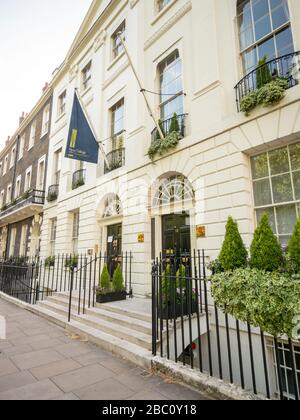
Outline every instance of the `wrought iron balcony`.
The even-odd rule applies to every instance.
[[[34,213],[38,206],[43,206],[45,201],[45,191],[37,190],[34,189],[26,192],[21,196],[15,200],[14,200],[9,204],[4,206],[1,210],[0,215],[0,219],[2,220],[8,217],[13,217],[13,219],[22,213],[23,216],[29,216]]]
[[[188,114],[182,114],[177,116],[181,136],[184,138],[186,135],[186,121]],[[162,120],[160,124],[164,135],[166,135],[170,134],[171,125],[172,123],[173,117],[171,118],[163,121]],[[151,135],[152,139],[152,143],[156,141],[158,137],[158,131],[156,127],[152,132]]]
[[[59,185],[51,185],[48,190],[47,201],[49,202],[53,202],[57,200],[59,192]]]
[[[249,73],[235,86],[237,108],[239,112],[241,101],[244,97],[258,88],[258,80],[265,80],[266,82],[271,81],[279,77],[287,79],[288,85],[288,89],[294,87],[299,83],[300,69],[300,51],[291,53],[272,60],[255,69]]]
[[[125,148],[119,148],[114,150],[106,155],[109,165],[109,169],[106,163],[105,164],[104,170],[105,174],[109,173],[124,166],[125,164]]]
[[[86,170],[84,169],[82,169],[75,172],[74,171],[72,182],[72,189],[74,190],[80,187],[85,185],[86,179]]]

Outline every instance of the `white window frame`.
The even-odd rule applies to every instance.
[[[19,198],[21,194],[21,189],[22,175],[19,175],[16,180],[15,189],[14,196],[15,194],[15,199]],[[19,184],[19,189],[18,187]]]
[[[6,155],[4,160],[3,171],[3,176],[6,175],[8,169],[8,165],[9,155]]]
[[[43,114],[42,127],[42,131],[41,138],[45,136],[49,131],[50,125],[50,104],[48,104],[44,109]]]
[[[28,230],[28,226],[27,224],[23,224],[21,230],[20,248],[20,256],[25,257],[27,253],[27,242]]]
[[[66,112],[66,105],[67,93],[66,88],[58,97],[58,104],[57,113],[58,117],[59,117],[63,116]]]
[[[81,72],[81,80],[82,92],[84,92],[88,90],[91,86],[92,78],[92,60],[90,60],[84,67]]]
[[[30,135],[28,149],[29,150],[33,148],[35,143],[36,137],[36,132],[37,124],[36,120],[34,120],[31,125],[30,131]]]
[[[36,185],[36,189],[42,191],[44,190],[45,186],[45,181],[46,163],[46,157],[45,155],[39,159],[37,167],[37,172]],[[43,163],[43,179],[41,185],[40,183],[40,179],[41,173],[40,175],[41,166]],[[39,186],[42,185],[42,188]]]
[[[53,257],[55,256],[56,238],[57,236],[57,218],[52,218],[54,219],[50,219],[49,245],[50,256]]]
[[[2,190],[0,194],[0,210],[2,209],[5,204],[4,198],[5,196],[5,190]]]
[[[19,153],[18,160],[21,160],[23,158],[25,149],[25,134],[24,134],[20,137],[19,146]]]
[[[16,242],[17,228],[15,227],[13,227],[11,231],[10,238],[9,256],[12,257],[13,257],[15,252]]]
[[[117,36],[119,32],[122,32],[123,39],[126,39],[126,31],[127,27],[126,23],[126,19],[125,18],[113,33],[111,37],[111,46],[112,60],[116,60],[118,57],[122,55],[124,51],[124,47],[122,46],[120,42],[117,41]]]
[[[60,180],[62,164],[62,148],[58,148],[54,153],[53,166],[53,183],[54,185],[58,185],[60,184]]]
[[[12,201],[12,184],[9,184],[7,187],[6,203],[8,206]]]
[[[30,191],[31,187],[32,179],[32,166],[30,167],[26,170],[24,186],[24,192],[26,192]],[[30,175],[30,177],[29,186],[28,184],[28,175]]]
[[[78,209],[72,212],[72,236],[71,240],[72,244],[72,253],[74,256],[78,255],[78,242],[79,238],[80,218],[80,210]]]
[[[11,170],[14,166],[16,162],[16,147],[15,145],[12,149],[10,157],[10,168]]]

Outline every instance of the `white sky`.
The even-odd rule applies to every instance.
[[[41,95],[43,86],[51,80],[52,73],[62,62],[83,20],[92,0],[0,0],[0,141],[0,149],[2,148],[8,135],[12,135],[18,127],[18,120],[22,112],[29,112],[33,107]]]

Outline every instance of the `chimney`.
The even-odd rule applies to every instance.
[[[42,90],[44,94],[48,89],[49,85],[47,81],[45,84],[45,85]]]
[[[25,114],[23,111],[22,114],[19,119],[19,127],[21,125],[25,118]]]

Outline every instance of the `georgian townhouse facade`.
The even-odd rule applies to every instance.
[[[19,127],[13,136],[7,140],[6,144],[0,155],[0,192],[1,196],[0,203],[0,257],[7,260],[14,257],[23,258],[35,257],[39,255],[40,243],[40,230],[42,222],[43,206],[45,199],[45,182],[48,159],[48,149],[51,118],[52,92],[50,88],[45,87],[43,95],[28,116],[22,115]]]
[[[46,188],[48,199],[45,204],[41,240],[41,256],[47,257],[59,254],[106,254],[111,257],[127,251],[133,252],[132,275],[134,295],[148,295],[151,290],[151,261],[161,253],[174,256],[179,251],[189,253],[196,249],[205,249],[208,261],[217,257],[223,240],[227,218],[232,215],[238,222],[245,242],[249,247],[256,226],[263,213],[267,212],[275,232],[284,247],[300,212],[300,88],[298,75],[300,42],[300,3],[296,0],[163,0],[94,0],[64,62],[55,75],[51,85],[53,89],[53,107]],[[75,87],[77,89],[99,140],[103,144],[109,167],[100,152],[98,165],[84,164],[64,158]],[[272,75],[287,76],[289,85],[281,102],[269,107],[258,106],[247,116],[240,110],[242,98],[257,87],[258,79],[256,68],[261,59],[270,62]],[[152,108],[156,119],[160,120],[165,135],[170,129],[172,118],[176,112],[182,138],[177,147],[151,160],[148,155],[149,148],[158,135],[135,78],[127,56],[118,37],[119,32],[123,34],[129,52]]]

